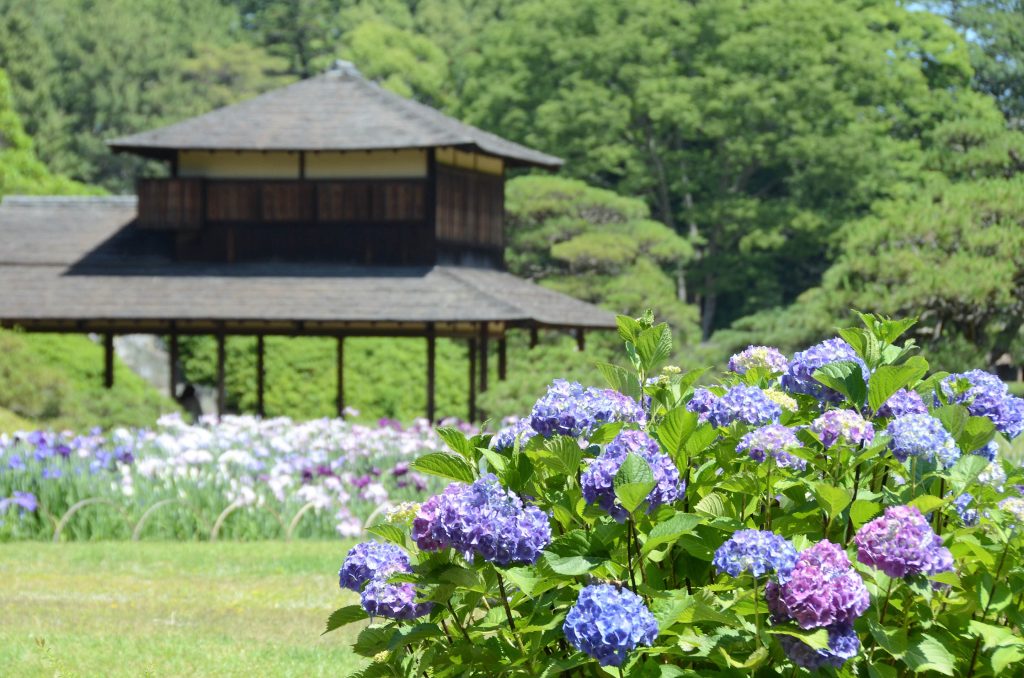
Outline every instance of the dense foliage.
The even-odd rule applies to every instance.
[[[663,365],[671,350],[671,331],[648,315],[637,319],[619,316],[619,329],[631,367],[602,366],[612,391],[556,380],[527,417],[494,436],[446,436],[450,451],[426,454],[412,468],[453,481],[444,491],[370,529],[375,540],[353,547],[340,567],[341,586],[361,591],[361,602],[331,614],[326,631],[368,618],[354,649],[374,661],[359,676],[583,675],[674,676],[797,675],[805,670],[846,677],[894,678],[901,675],[991,676],[1019,672],[1024,661],[1024,531],[1024,470],[1002,458],[1000,450],[1024,431],[1024,399],[1010,395],[1001,380],[982,370],[932,373],[912,342],[898,339],[914,323],[863,314],[864,326],[786,357],[772,347],[752,346],[732,358],[729,371],[709,387],[694,387],[701,374]]]

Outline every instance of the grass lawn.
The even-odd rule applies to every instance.
[[[335,608],[358,601],[356,595],[338,588],[336,572],[349,546],[348,542],[144,543],[4,543],[0,549],[0,674],[25,678],[37,676],[268,676],[345,676],[364,661],[349,650],[359,624],[319,637],[327,617]]]

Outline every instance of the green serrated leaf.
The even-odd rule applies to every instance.
[[[656,484],[650,466],[646,460],[634,453],[630,452],[622,463],[613,481],[614,492],[619,502],[627,512],[632,513],[644,502]]]
[[[649,532],[642,548],[642,553],[646,555],[659,546],[663,544],[676,541],[681,536],[689,533],[698,525],[704,522],[704,518],[698,515],[679,512],[667,520],[656,524]]]
[[[327,622],[325,631],[321,635],[326,634],[351,623],[368,619],[370,617],[360,605],[351,605],[337,609],[331,614]]]
[[[813,483],[811,486],[812,492],[822,509],[826,511],[833,519],[840,515],[845,508],[850,505],[853,496],[847,488],[835,487],[825,483]]]
[[[693,457],[702,453],[718,438],[718,431],[711,424],[705,424],[697,427],[687,439],[684,445],[684,450],[688,457]]]
[[[825,365],[814,371],[812,375],[816,380],[829,388],[842,394],[851,402],[859,406],[864,403],[867,396],[867,386],[864,381],[862,370],[859,363],[852,361],[838,361]]]
[[[823,650],[828,648],[829,644],[828,631],[822,628],[811,630],[805,630],[795,626],[778,626],[780,627],[769,628],[768,633],[775,635],[784,635],[795,637],[816,650]]]
[[[717,493],[712,492],[700,500],[694,507],[694,511],[705,514],[712,517],[721,517],[727,515],[726,505],[722,496]]]
[[[950,471],[950,476],[953,490],[957,495],[976,481],[978,477],[985,469],[989,463],[984,457],[972,454],[966,454],[959,459]]]
[[[1024,659],[1024,649],[1018,646],[999,647],[992,653],[991,664],[995,675],[999,675],[1011,664],[1016,663]]]
[[[671,330],[665,322],[645,330],[641,333],[636,342],[636,349],[646,373],[650,374],[654,372],[656,368],[670,356],[672,348],[672,337]]]
[[[946,502],[941,498],[931,495],[921,495],[912,500],[909,505],[917,507],[922,514],[926,515],[942,507]]]
[[[971,634],[982,638],[983,642],[983,649],[987,651],[999,646],[1006,645],[1024,645],[1024,640],[1019,637],[1009,628],[990,624],[975,620],[971,620],[968,625],[969,630]]]
[[[577,576],[586,574],[598,568],[603,564],[604,559],[600,557],[576,555],[562,556],[547,552],[545,552],[543,557],[546,564],[552,571],[558,574],[570,576]]]
[[[882,509],[881,504],[877,502],[861,499],[857,499],[852,504],[850,508],[850,518],[855,528],[859,528],[880,513]]]
[[[903,657],[904,663],[913,671],[918,673],[933,671],[949,676],[954,676],[954,657],[942,642],[927,634],[918,634],[909,639],[907,650]]]
[[[402,529],[395,525],[388,523],[381,523],[366,529],[369,534],[379,537],[384,540],[398,545],[404,548],[406,545],[406,534]]]
[[[996,429],[994,423],[987,417],[981,417],[971,416],[966,422],[960,437],[956,437],[956,441],[961,450],[965,452],[973,452],[988,444],[995,437]]]
[[[932,416],[940,420],[946,429],[954,439],[960,438],[963,433],[970,415],[964,406],[954,404],[939,407],[932,411]]]
[[[424,455],[418,458],[410,465],[413,470],[423,473],[466,483],[472,483],[475,479],[474,469],[466,460],[461,457],[441,452],[437,452]]]
[[[664,451],[675,459],[683,449],[684,444],[697,427],[698,421],[698,415],[694,412],[690,412],[684,407],[678,407],[666,413],[656,431],[656,436]]]
[[[872,375],[869,382],[868,399],[869,408],[877,412],[888,399],[900,389],[916,383],[927,373],[928,365],[927,361],[920,357],[914,356],[901,365],[885,365],[878,367]]]
[[[438,435],[452,451],[471,461],[473,460],[473,446],[467,437],[459,430],[453,427],[440,427],[436,429]]]
[[[566,436],[556,436],[546,442],[545,447],[550,453],[550,458],[556,471],[571,476],[575,476],[583,457],[583,452],[577,440]]]
[[[369,626],[361,631],[356,641],[353,646],[353,650],[361,656],[371,658],[380,652],[387,649],[395,632],[393,628],[378,626]]]
[[[907,635],[905,630],[900,627],[887,627],[880,624],[873,619],[868,618],[868,625],[870,632],[876,643],[885,651],[895,658],[899,659],[906,653],[908,645]]]
[[[636,400],[640,400],[642,396],[642,387],[636,374],[619,366],[604,362],[596,362],[595,365],[602,374],[609,386],[613,389]]]
[[[630,342],[635,344],[638,337],[643,330],[643,326],[638,321],[631,317],[623,315],[619,315],[615,317],[619,336],[623,341]]]

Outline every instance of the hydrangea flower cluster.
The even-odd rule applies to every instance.
[[[895,392],[878,410],[878,416],[884,418],[899,417],[910,414],[928,414],[928,409],[920,395],[915,391],[904,388]]]
[[[411,572],[409,558],[403,549],[394,544],[371,541],[355,545],[348,553],[339,571],[339,581],[340,587],[359,592],[363,585],[372,579],[386,579],[389,575],[397,572],[406,573]]]
[[[953,569],[953,560],[950,551],[942,546],[942,540],[934,532],[917,507],[911,506],[888,507],[882,516],[863,525],[855,536],[859,562],[880,570],[891,577],[899,578],[920,574],[929,575]]]
[[[494,474],[488,474],[471,484],[451,483],[442,494],[432,497],[422,504],[413,521],[411,535],[421,550],[435,551],[450,547],[460,552],[467,560],[479,555],[486,561],[505,566],[515,563],[534,563],[551,539],[550,525],[547,517],[538,507],[526,506],[516,494],[503,488]]]
[[[999,508],[1010,513],[1019,524],[1024,524],[1024,498],[1020,497],[1009,497],[999,503]]]
[[[870,444],[874,437],[874,428],[862,416],[853,410],[840,409],[827,411],[812,422],[810,427],[813,432],[819,435],[822,443],[826,448],[830,448],[837,442],[841,440],[853,445]]]
[[[1003,491],[1007,477],[1002,465],[998,460],[992,460],[979,475],[977,479],[979,483],[991,486],[999,492]]]
[[[748,572],[758,578],[768,572],[778,573],[782,578],[787,576],[795,565],[797,554],[795,548],[787,539],[770,531],[748,529],[737,531],[715,551],[712,563],[720,571],[737,578],[742,572]]]
[[[965,405],[971,415],[987,417],[995,424],[996,428],[1008,438],[1012,440],[1024,432],[1024,400],[1009,394],[1007,385],[995,375],[976,369],[967,372],[951,374],[940,382],[940,388],[945,396],[952,402]],[[962,379],[970,383],[970,387],[961,393],[954,393],[956,382]]]
[[[770,388],[764,391],[766,397],[773,402],[779,405],[784,411],[795,412],[799,409],[799,405],[793,397],[784,392],[774,388]]]
[[[772,373],[781,373],[786,369],[788,362],[786,358],[777,348],[765,346],[757,346],[751,345],[741,352],[731,356],[728,366],[730,371],[740,374],[745,374],[749,370],[755,368],[763,368]]]
[[[828,364],[843,361],[852,361],[860,365],[866,383],[870,377],[867,366],[856,354],[853,348],[841,338],[836,337],[812,346],[804,351],[795,353],[781,378],[782,387],[792,393],[809,395],[826,402],[839,402],[843,399],[842,395],[818,382],[813,376],[814,371]]]
[[[977,509],[969,508],[973,501],[973,495],[969,493],[963,493],[954,500],[951,505],[953,509],[957,514],[962,524],[969,527],[978,524],[979,515]]]
[[[498,451],[505,451],[514,449],[516,441],[519,441],[520,446],[524,445],[537,434],[531,425],[531,419],[527,417],[518,420],[512,424],[501,429],[494,437],[491,444],[493,448]]]
[[[815,671],[826,665],[830,665],[836,668],[840,667],[848,660],[856,656],[860,649],[860,642],[856,633],[850,625],[839,625],[828,628],[828,649],[817,650],[795,637],[784,635],[778,635],[779,643],[791,661],[795,664],[810,671]]]
[[[624,522],[629,514],[617,500],[614,491],[614,478],[626,457],[631,452],[641,457],[649,464],[656,484],[647,497],[648,510],[664,504],[669,504],[682,498],[686,485],[680,481],[680,474],[672,459],[661,451],[656,441],[642,431],[628,430],[619,433],[598,457],[592,461],[580,477],[583,497],[588,503],[596,503],[617,521]]]
[[[845,551],[838,545],[825,540],[802,552],[798,556],[794,567],[787,577],[780,577],[779,582],[769,581],[766,587],[765,596],[775,624],[792,619],[803,629],[840,627],[850,625],[869,607],[869,595],[860,576],[852,567]]]
[[[585,587],[581,591],[576,602],[567,614],[563,627],[564,634],[572,646],[594,658],[603,666],[621,666],[627,659],[628,653],[640,645],[652,646],[659,633],[657,622],[640,597],[628,589],[621,589],[611,584],[599,584]]]
[[[770,455],[780,468],[794,468],[800,470],[806,469],[807,463],[804,459],[791,454],[787,450],[804,447],[793,430],[781,424],[769,424],[746,434],[741,438],[736,448],[738,453],[747,452],[752,460],[763,462]]]
[[[761,425],[776,421],[781,415],[781,407],[767,397],[762,389],[755,387],[742,385],[738,385],[731,388],[723,395],[712,402],[708,414],[708,421],[715,426],[727,426],[735,422],[742,422],[753,425]]]
[[[410,583],[391,584],[381,579],[371,579],[361,594],[361,603],[363,608],[371,617],[378,616],[394,619],[406,620],[419,618],[430,613],[433,607],[432,602],[416,603],[416,588]]]
[[[706,388],[696,388],[686,406],[686,410],[698,414],[698,422],[703,423],[707,421],[712,407],[718,396]]]
[[[900,462],[904,462],[910,457],[917,457],[929,461],[937,457],[942,466],[947,468],[953,465],[960,457],[960,451],[952,437],[943,426],[942,422],[928,414],[907,414],[896,418],[890,422],[885,431],[891,438],[889,445],[894,455]]]
[[[994,461],[998,455],[999,447],[998,443],[994,440],[992,440],[984,446],[973,451],[970,453],[972,454],[983,457],[990,462]]]
[[[589,434],[600,425],[611,422],[642,423],[646,422],[646,415],[642,407],[634,400],[614,390],[606,389],[587,388],[576,382],[556,379],[549,387],[545,395],[536,402],[529,418],[529,425],[536,433],[546,437],[564,435],[577,438]]]

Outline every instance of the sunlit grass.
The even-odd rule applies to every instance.
[[[0,667],[9,676],[291,676],[345,676],[363,661],[349,649],[359,627],[355,625],[320,638],[326,617],[337,607],[355,602],[355,595],[338,589],[336,572],[350,544],[338,542],[172,543],[128,543],[0,544]]]

